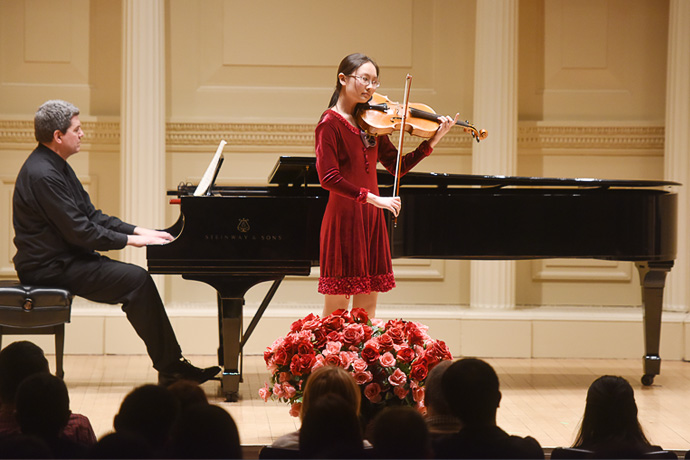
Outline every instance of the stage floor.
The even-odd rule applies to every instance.
[[[661,374],[649,388],[640,383],[642,372],[642,360],[518,359],[486,359],[498,372],[503,396],[498,413],[498,424],[510,434],[534,436],[545,448],[571,445],[582,416],[587,388],[594,379],[605,374],[623,376],[633,385],[642,426],[651,441],[669,450],[684,451],[690,449],[690,363],[675,361],[662,362]],[[108,356],[66,355],[65,360],[65,380],[69,388],[72,411],[88,416],[98,437],[112,431],[113,419],[123,398],[132,388],[147,383],[155,383],[157,376],[147,356]],[[238,426],[242,445],[257,446],[269,444],[280,435],[298,429],[300,420],[289,416],[287,405],[274,401],[264,402],[258,395],[258,389],[270,378],[261,356],[246,356],[244,362],[244,381],[240,386],[240,401],[233,403],[224,402],[218,381],[207,382],[203,386],[210,401],[224,408],[232,415]],[[209,366],[215,364],[215,356],[188,356],[196,366]],[[54,357],[49,355],[52,370],[54,365]]]

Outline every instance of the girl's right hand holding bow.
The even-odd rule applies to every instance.
[[[382,197],[369,192],[367,196],[367,203],[371,204],[379,208],[386,209],[390,211],[397,217],[400,211],[401,207],[401,202],[400,197]]]

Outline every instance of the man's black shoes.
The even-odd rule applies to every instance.
[[[186,380],[195,382],[201,384],[215,377],[222,369],[218,366],[214,366],[206,368],[199,368],[191,364],[187,359],[181,358],[180,360],[160,371],[158,377],[158,385],[167,386],[179,380]]]

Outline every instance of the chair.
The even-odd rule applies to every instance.
[[[63,363],[64,341],[64,324],[70,322],[73,295],[67,290],[59,288],[24,285],[17,281],[0,281],[0,349],[2,345],[2,336],[22,334],[28,335],[41,334],[55,334],[56,374],[60,379],[64,377]]]
[[[558,447],[553,449],[550,456],[551,459],[581,459],[594,458],[594,452],[590,450],[576,448],[564,447]]]
[[[585,459],[608,458],[619,458],[608,451],[606,456],[598,455],[595,451],[583,449],[558,447],[552,450],[550,458],[553,459]],[[660,450],[643,453],[641,453],[633,458],[648,459],[676,459],[678,458],[674,451]],[[620,457],[621,458],[632,458],[625,455]]]
[[[672,451],[664,450],[654,451],[645,453],[642,458],[647,459],[679,459],[676,453]]]
[[[269,446],[264,446],[259,452],[259,459],[297,459],[302,458],[299,450],[295,449],[280,448],[276,448]]]

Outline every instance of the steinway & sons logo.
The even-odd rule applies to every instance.
[[[249,218],[239,218],[238,223],[234,231],[230,231],[219,233],[209,233],[205,234],[204,239],[211,241],[282,241],[283,237],[282,235],[274,234],[257,234],[253,233],[249,220]]]
[[[242,233],[248,233],[250,229],[249,220],[248,218],[239,218],[239,223],[236,229]]]

